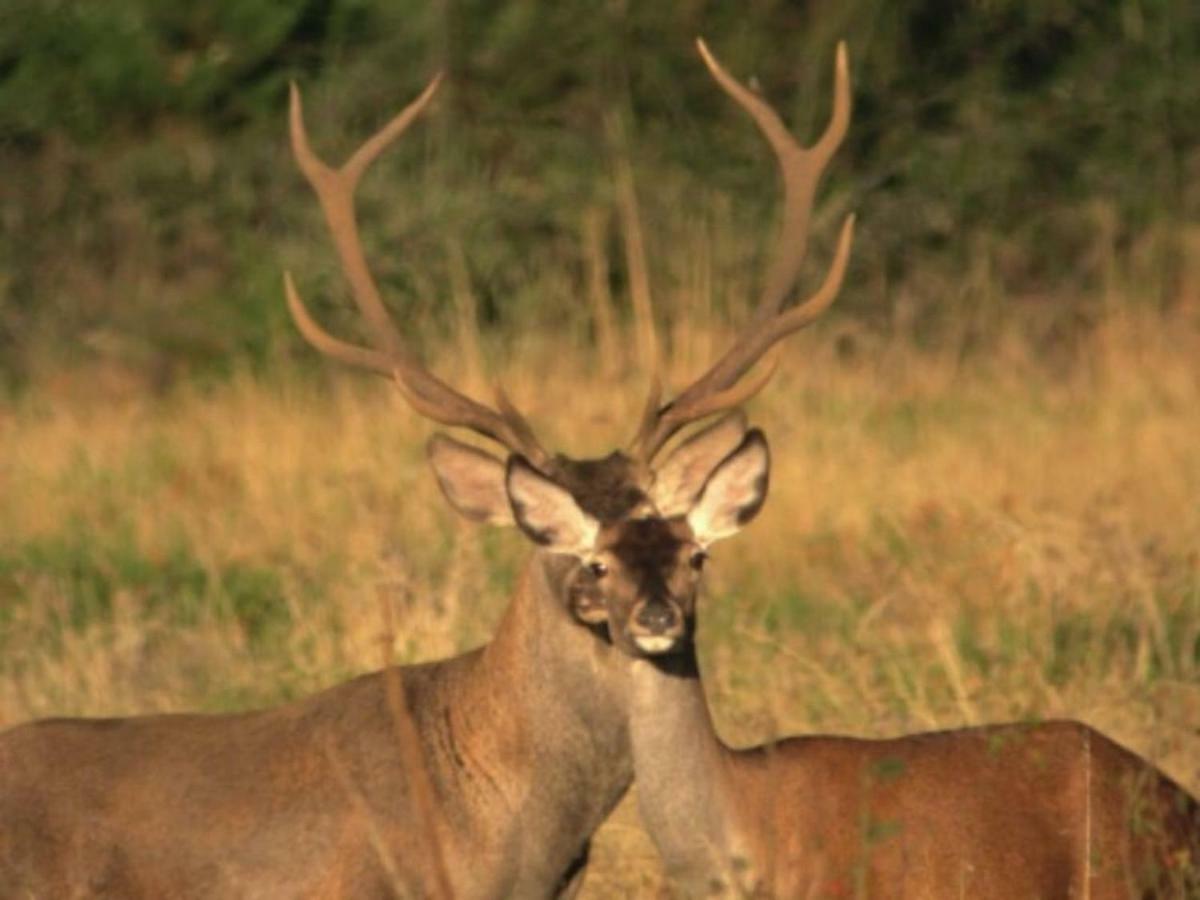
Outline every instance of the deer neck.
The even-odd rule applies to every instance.
[[[573,814],[598,826],[633,780],[627,729],[628,658],[571,617],[563,600],[564,581],[573,564],[566,558],[539,552],[530,559],[492,641],[483,648],[469,674],[471,702],[459,705],[457,714],[477,716],[489,723],[488,740],[494,761],[503,767],[521,795],[512,799],[529,816],[545,805],[545,818],[554,819],[553,805],[575,806]],[[556,788],[567,796],[555,796]]]
[[[734,860],[738,855],[726,826],[730,789],[729,778],[732,755],[716,734],[702,687],[694,647],[684,652],[667,657],[634,660],[631,669],[630,708],[630,736],[637,782],[640,813],[672,879],[687,888],[690,894],[708,896],[718,882],[730,890],[738,881]]]

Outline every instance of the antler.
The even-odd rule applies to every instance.
[[[537,466],[549,459],[527,423],[497,384],[495,410],[456,391],[428,370],[406,345],[387,312],[363,253],[354,206],[354,192],[363,174],[380,153],[410,126],[432,99],[443,77],[439,72],[419,96],[357,149],[342,167],[334,169],[319,159],[310,147],[304,124],[300,92],[293,82],[290,92],[290,136],[296,161],[318,197],[342,267],[349,282],[355,304],[366,319],[374,347],[360,347],[330,335],[310,316],[288,272],[283,277],[288,306],[300,332],[317,350],[344,363],[393,377],[407,401],[418,413],[444,425],[468,428],[528,457]]]
[[[779,340],[811,323],[833,302],[842,286],[852,240],[854,216],[848,216],[841,231],[832,264],[820,288],[800,305],[783,312],[806,253],[811,212],[816,187],[827,164],[844,137],[850,118],[851,99],[848,60],[844,41],[837,46],[833,110],[826,132],[809,148],[798,145],[771,106],[732,77],[713,56],[702,39],[697,39],[697,48],[718,85],[752,117],[774,151],[784,182],[784,207],[781,226],[759,303],[744,329],[723,356],[674,399],[660,407],[655,384],[632,449],[634,454],[648,463],[677,430],[694,421],[744,403],[768,383],[776,368],[773,360],[758,377],[742,382],[743,377]]]

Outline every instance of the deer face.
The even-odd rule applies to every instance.
[[[763,433],[757,429],[747,432],[737,446],[713,468],[707,471],[682,496],[691,497],[684,512],[630,519],[602,529],[585,567],[594,591],[602,597],[610,635],[615,645],[632,656],[656,656],[687,649],[694,638],[695,607],[709,548],[715,541],[731,536],[756,515],[766,498],[770,456]]]
[[[665,518],[650,516],[618,523],[601,530],[595,549],[587,558],[579,576],[580,581],[588,584],[593,608],[603,611],[613,643],[625,652],[634,656],[663,654],[682,648],[693,636],[695,606],[706,553],[684,517]]]
[[[502,525],[517,525],[530,540],[551,552],[573,558],[575,564],[565,575],[560,601],[577,622],[602,632],[608,616],[596,573],[601,569],[592,559],[599,532],[611,530],[614,524],[647,515],[654,511],[645,489],[649,470],[619,451],[597,460],[574,460],[560,455],[542,460],[536,467],[522,454],[513,454],[505,462],[481,450],[443,435],[434,435],[428,446],[428,456],[444,495],[459,513],[473,520]]]
[[[596,462],[555,461],[555,478],[515,454],[504,464],[482,452],[439,435],[430,444],[430,457],[444,491],[456,509],[474,519],[516,524],[531,540],[548,551],[573,557],[576,563],[565,582],[564,606],[584,625],[607,624],[612,643],[632,656],[668,654],[686,647],[692,638],[696,598],[709,545],[733,534],[756,515],[766,497],[770,456],[761,430],[746,430],[739,414],[723,420],[679,447],[645,488],[635,465],[621,453]]]

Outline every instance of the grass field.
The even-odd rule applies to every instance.
[[[745,535],[717,548],[701,613],[701,652],[719,728],[733,744],[799,731],[883,735],[993,721],[1068,716],[1086,720],[1156,762],[1193,791],[1200,790],[1200,317],[1185,303],[1169,319],[1114,310],[1064,358],[1003,335],[987,353],[917,351],[907,338],[886,339],[836,324],[791,341],[779,377],[750,411],[772,440],[774,468],[769,505]],[[302,695],[379,664],[385,603],[396,623],[395,658],[410,661],[451,655],[486,640],[528,548],[518,536],[461,524],[441,499],[422,458],[428,428],[386,386],[332,370],[327,376],[236,377],[215,386],[175,388],[166,396],[96,389],[99,378],[47,380],[0,414],[0,727],[36,716],[246,708]],[[556,445],[573,454],[601,453],[628,438],[643,388],[638,378],[597,382],[592,356],[532,341],[499,357],[504,382]],[[662,879],[628,802],[601,834],[586,894],[595,897],[656,890]],[[696,366],[719,335],[696,327],[677,337],[676,380]]]

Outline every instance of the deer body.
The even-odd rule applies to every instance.
[[[448,661],[385,670],[278,709],[228,716],[160,716],[107,721],[63,720],[34,723],[0,735],[0,897],[190,897],[284,896],[369,898],[394,895],[472,898],[571,896],[580,885],[590,836],[631,783],[632,765],[627,727],[629,656],[605,635],[604,562],[594,556],[599,540],[626,585],[655,584],[663,548],[674,552],[682,525],[664,526],[663,509],[691,500],[698,483],[746,436],[739,408],[767,379],[746,377],[761,356],[785,337],[813,321],[836,297],[845,273],[853,230],[848,217],[827,276],[808,301],[782,313],[802,261],[813,194],[822,170],[846,131],[850,99],[846,54],[840,47],[831,124],[813,148],[796,147],[773,112],[729,78],[701,44],[701,53],[720,84],[746,106],[774,149],[784,175],[783,225],[760,307],[732,347],[688,387],[664,405],[656,372],[637,435],[627,449],[593,461],[550,455],[500,388],[490,406],[460,392],[425,367],[390,317],[365,258],[354,206],[355,189],[372,162],[417,119],[436,94],[441,75],[337,168],[324,162],[309,145],[298,88],[291,88],[289,126],[293,155],[319,201],[353,299],[366,323],[370,347],[352,344],[327,332],[308,312],[290,275],[283,276],[286,300],[299,331],[318,350],[340,361],[386,375],[416,412],[444,426],[468,429],[504,448],[503,458],[437,433],[427,451],[445,498],[465,517],[490,524],[515,525],[541,549],[533,556],[494,640],[482,649]],[[660,466],[654,459],[680,429],[723,411],[731,414],[676,447]],[[655,344],[652,315],[641,321],[647,348]],[[756,437],[750,455],[766,450]]]
[[[289,126],[294,157],[320,203],[354,301],[368,326],[370,346],[354,345],[328,333],[310,316],[289,274],[284,275],[284,293],[298,329],[316,349],[343,362],[387,375],[416,412],[444,426],[468,429],[505,449],[502,458],[438,433],[428,443],[428,457],[447,501],[468,519],[517,527],[538,547],[492,643],[456,659],[375,673],[278,709],[227,716],[163,716],[101,721],[61,720],[29,724],[0,735],[0,897],[192,897],[283,896],[368,898],[395,895],[467,898],[572,896],[582,881],[590,836],[626,790],[633,776],[626,723],[629,660],[604,635],[606,612],[595,591],[595,563],[580,556],[598,533],[630,536],[653,551],[656,535],[637,524],[657,510],[649,491],[680,487],[694,471],[707,472],[746,430],[738,412],[674,451],[659,473],[650,464],[666,442],[686,424],[735,408],[765,383],[742,379],[760,354],[831,304],[844,275],[851,234],[844,226],[835,262],[822,287],[779,326],[760,320],[737,347],[665,408],[653,391],[631,450],[585,461],[549,454],[501,389],[490,406],[461,393],[425,367],[389,316],[363,252],[354,205],[355,188],[374,159],[413,123],[437,93],[439,74],[417,98],[359,147],[341,167],[328,166],[309,146],[298,88],[291,91]],[[786,234],[805,222],[816,180],[813,172],[796,183],[794,164],[789,172],[783,266],[775,272],[773,306],[801,261]],[[849,87],[841,78],[837,121],[822,146],[826,159],[844,129]]]
[[[451,660],[379,671],[278,709],[235,715],[176,715],[107,720],[52,720],[21,726],[0,737],[0,897],[251,897],[378,897],[432,895],[439,889],[427,838],[434,831],[454,898],[544,897],[577,888],[589,838],[627,789],[632,777],[625,726],[626,661],[574,621],[559,599],[568,560],[539,553],[533,557],[495,638],[487,646]],[[403,766],[391,689],[405,694],[433,793],[434,821],[413,795],[412,773]]]
[[[632,671],[630,731],[641,815],[673,880],[691,896],[934,898],[1080,898],[1181,897],[1197,887],[1195,866],[1200,863],[1200,813],[1194,800],[1148,763],[1087,726],[1076,722],[1000,725],[876,740],[824,736],[798,737],[746,750],[731,750],[714,731],[692,650],[665,658],[639,660]]]

